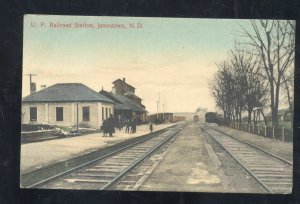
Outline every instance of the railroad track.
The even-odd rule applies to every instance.
[[[278,156],[268,152],[260,148],[253,145],[232,137],[223,132],[217,130],[211,127],[204,127],[203,130],[228,153],[253,177],[267,192],[272,193],[292,193],[293,175],[293,166],[292,162],[286,160]]]
[[[40,188],[63,189],[90,189],[107,190],[114,189],[114,186],[135,167],[140,164],[143,160],[156,151],[164,144],[176,135],[181,130],[187,125],[182,123],[172,127],[168,128],[168,130],[157,135],[127,146],[121,149],[82,165],[71,170],[39,182],[30,186],[32,188]],[[135,180],[127,182],[136,182]]]

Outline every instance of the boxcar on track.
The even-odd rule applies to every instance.
[[[214,112],[207,112],[205,115],[205,122],[210,123],[218,123],[218,121],[217,114]]]

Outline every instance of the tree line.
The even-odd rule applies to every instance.
[[[246,111],[249,125],[253,120],[257,121],[258,114],[261,114],[267,126],[267,122],[264,111],[268,106],[271,111],[272,119],[272,123],[275,127],[279,125],[278,111],[280,103],[284,100],[288,104],[292,119],[293,117],[294,59],[295,55],[295,22],[287,20],[283,21],[279,20],[250,20],[250,26],[246,28],[240,25],[240,38],[236,40],[227,59],[217,63],[218,70],[210,84],[210,91],[215,100],[217,107],[222,111],[225,121],[242,123],[242,114]]]

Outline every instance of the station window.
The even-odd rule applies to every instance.
[[[37,107],[30,107],[30,121],[37,121]]]
[[[105,115],[107,119],[108,117],[108,108],[106,106],[105,111]]]
[[[82,110],[83,117],[82,115],[83,118],[83,121],[90,121],[90,107],[83,107]]]
[[[63,107],[56,107],[56,121],[63,121]]]

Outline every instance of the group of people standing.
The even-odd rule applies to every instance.
[[[118,128],[120,131],[125,125],[125,133],[132,133],[130,134],[136,133],[137,121],[136,119],[127,119],[127,120],[122,122],[122,121],[119,120],[114,118],[112,114],[111,113],[110,117],[103,121],[103,123],[101,127],[100,128],[100,132],[102,129],[103,135],[103,137],[108,137],[106,136],[113,137],[113,133],[115,133],[115,128]]]
[[[127,119],[125,123],[125,133],[136,133],[136,129],[137,123],[135,119]]]
[[[115,133],[115,128],[116,124],[115,119],[114,119],[112,114],[111,113],[110,117],[103,121],[102,127],[100,127],[100,131],[101,129],[103,133],[103,137],[105,137],[109,135],[109,137],[113,137],[113,135],[111,134]]]

